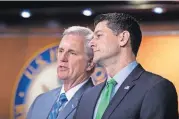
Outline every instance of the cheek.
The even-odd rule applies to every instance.
[[[70,69],[74,72],[75,71],[79,71],[80,72],[81,70],[85,71],[84,70],[86,66],[86,61],[84,59],[80,58],[76,59],[70,60],[72,61],[68,64],[70,64]]]
[[[112,39],[106,43],[110,46],[108,47],[115,47],[119,45],[118,40],[119,39],[114,38],[116,39]]]
[[[109,49],[111,46],[112,48],[112,44],[110,38],[106,37],[102,39],[97,42],[98,46],[100,49],[101,50],[105,50],[105,51]]]
[[[110,41],[109,43],[107,42],[102,42],[100,45],[100,50],[101,48],[102,52],[106,52],[110,51],[110,49],[114,46],[112,45],[111,45]]]

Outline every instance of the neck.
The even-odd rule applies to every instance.
[[[115,75],[125,67],[132,62],[136,60],[135,55],[132,54],[134,53],[129,54],[125,53],[124,55],[124,53],[122,54],[121,52],[120,56],[118,55],[110,59],[107,59],[109,60],[102,65],[106,68],[106,70],[107,72],[110,77],[114,77],[114,75]]]
[[[81,75],[77,78],[76,79],[76,80],[71,79],[73,80],[64,80],[64,88],[65,92],[66,92],[72,88],[83,82],[89,78],[89,75]]]

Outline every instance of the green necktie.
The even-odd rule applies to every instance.
[[[111,96],[113,89],[117,83],[113,78],[109,80],[106,85],[101,94],[99,105],[97,110],[96,117],[95,119],[101,119],[103,115],[103,114],[107,107],[110,101],[111,97]]]

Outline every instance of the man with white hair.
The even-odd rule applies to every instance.
[[[27,119],[72,119],[74,114],[76,110],[76,107],[80,98],[84,91],[94,86],[90,77],[94,70],[94,64],[92,63],[93,57],[93,50],[88,46],[88,42],[93,38],[93,33],[89,28],[78,26],[73,26],[71,27],[70,27],[64,31],[62,39],[59,45],[58,52],[58,66],[57,70],[58,78],[63,81],[63,83],[62,87],[49,91],[37,97],[31,106],[29,111],[27,115]]]

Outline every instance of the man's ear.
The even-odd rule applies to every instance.
[[[95,63],[91,61],[89,62],[88,62],[86,71],[90,71],[94,69],[95,65]]]
[[[122,47],[126,45],[127,45],[127,44],[130,39],[130,33],[128,31],[124,31],[118,35],[119,43],[120,46]]]

